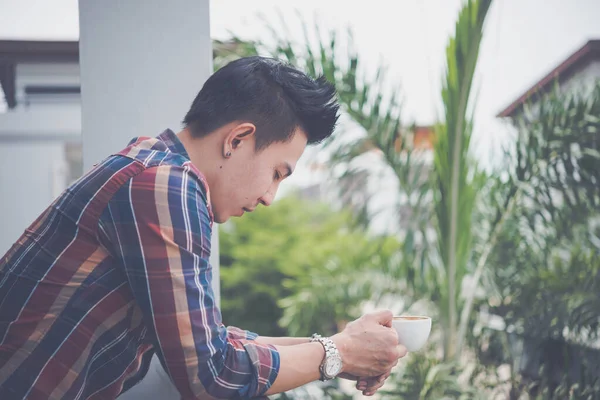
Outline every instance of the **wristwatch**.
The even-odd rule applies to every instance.
[[[325,356],[320,366],[320,381],[327,381],[335,378],[342,370],[342,360],[338,350],[334,342],[329,338],[324,338],[316,333],[312,335],[311,342],[320,342],[323,346],[325,350]]]

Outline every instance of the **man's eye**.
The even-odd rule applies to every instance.
[[[279,172],[277,171],[275,171],[274,176],[274,180],[276,180],[276,181],[280,179],[281,176]]]

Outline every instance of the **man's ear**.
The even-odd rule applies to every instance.
[[[256,127],[253,123],[241,123],[236,125],[235,125],[227,135],[223,144],[223,153],[226,158],[230,157],[234,151],[240,148],[251,139],[255,137]]]

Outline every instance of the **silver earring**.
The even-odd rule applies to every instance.
[[[228,151],[225,155],[226,158],[229,158],[231,155],[231,151]]]

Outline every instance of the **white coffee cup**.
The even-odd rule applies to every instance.
[[[396,316],[393,318],[392,325],[398,334],[399,343],[406,347],[408,351],[414,352],[422,348],[427,341],[430,334],[432,322],[431,318],[426,316],[416,316],[409,315],[405,316]]]

